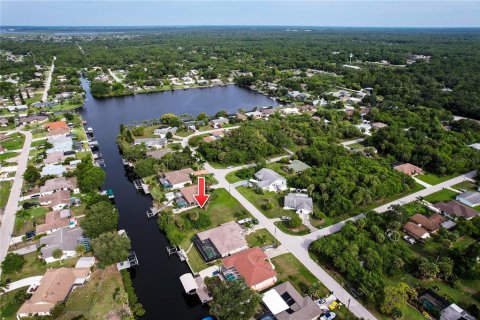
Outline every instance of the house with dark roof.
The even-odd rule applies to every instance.
[[[420,214],[414,214],[411,218],[410,216],[410,221],[411,221],[427,230],[428,232],[433,233],[440,229],[442,225],[442,223],[446,221],[447,219],[439,214],[433,214],[427,217],[427,216]]]
[[[430,234],[427,230],[413,222],[409,221],[403,227],[404,232],[416,239],[419,240],[424,240],[430,238]]]
[[[479,214],[479,212],[454,200],[447,202],[441,202],[434,204],[434,207],[440,210],[442,214],[443,214],[451,219],[455,219],[463,217],[468,220],[472,219]]]
[[[188,206],[196,206],[197,204],[196,199],[195,201],[194,195],[198,193],[198,186],[196,185],[192,185],[187,187],[182,188],[179,190],[181,195],[185,201]]]
[[[292,285],[290,282],[285,282],[276,286],[263,294],[262,301],[265,306],[269,309],[271,314],[278,320],[313,320],[318,319],[323,312],[317,304],[308,296],[303,297]]]

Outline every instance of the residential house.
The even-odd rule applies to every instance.
[[[223,117],[219,117],[218,119],[213,119],[209,121],[210,125],[214,128],[220,128],[229,123],[229,121],[228,119]]]
[[[303,162],[299,160],[294,160],[284,167],[286,171],[294,173],[300,173],[310,168],[310,166]]]
[[[299,214],[309,214],[313,212],[313,202],[312,198],[305,194],[297,193],[290,193],[285,196],[283,209],[288,210],[294,210]]]
[[[288,115],[295,114],[299,114],[299,111],[297,107],[287,107],[285,108],[281,108],[280,111],[282,114]]]
[[[317,320],[323,312],[317,304],[308,296],[302,297],[300,293],[293,287],[291,283],[288,281],[276,286],[265,293],[262,298],[263,304],[267,307],[277,320]]]
[[[383,128],[388,127],[388,125],[384,123],[380,122],[375,122],[371,124],[372,129],[379,129]]]
[[[260,247],[254,247],[236,253],[223,259],[223,270],[224,274],[239,274],[250,288],[257,291],[261,291],[273,285],[277,280],[277,274],[274,269],[274,267],[266,255]]]
[[[393,169],[401,172],[407,175],[408,175],[412,176],[423,172],[423,170],[421,168],[409,163],[405,163],[393,167]]]
[[[410,217],[410,220],[419,226],[427,230],[428,232],[433,233],[439,230],[442,226],[442,225],[446,220],[444,217],[439,214],[433,214],[427,217],[427,216],[420,214],[417,213]]]
[[[69,129],[68,124],[64,121],[55,121],[57,122],[52,122],[45,124],[44,125],[44,126],[48,131],[56,129]]]
[[[7,127],[9,122],[8,123],[8,119],[4,117],[0,117],[0,127]]]
[[[248,116],[244,113],[241,113],[239,112],[235,114],[236,118],[241,121],[243,121],[247,120]]]
[[[164,156],[173,151],[169,148],[165,148],[161,149],[158,149],[149,151],[146,153],[147,157],[151,157],[156,159],[160,159],[164,157]]]
[[[479,214],[479,212],[454,200],[452,200],[446,203],[444,202],[438,202],[433,206],[441,211],[441,213],[445,215],[451,219],[456,219],[462,217],[468,220],[472,219]]]
[[[44,185],[40,187],[40,195],[48,195],[60,190],[69,190],[74,192],[78,194],[79,190],[77,186],[77,181],[75,177],[70,178],[60,177],[56,177],[58,178],[49,179],[45,181]]]
[[[161,137],[159,138],[166,138],[167,133],[169,132],[173,134],[173,135],[177,132],[178,128],[176,127],[168,127],[166,128],[159,128],[154,130],[154,135],[157,135]]]
[[[454,304],[450,304],[449,306],[444,309],[440,312],[440,320],[475,320],[476,318],[468,313],[468,312],[459,307],[458,305]]]
[[[90,273],[90,268],[64,268],[48,269],[40,280],[40,283],[30,298],[24,302],[17,312],[17,320],[24,317],[41,316],[46,316],[50,315],[52,310],[57,304],[65,301],[70,292],[72,292],[75,288],[84,284],[89,279]]]
[[[248,245],[246,241],[242,227],[236,221],[230,221],[219,226],[199,233],[196,236],[194,242],[197,248],[205,261],[208,262],[231,255],[243,250],[248,249]],[[214,255],[210,254],[213,252],[205,252],[205,248],[210,248],[214,251]]]
[[[211,136],[212,136],[217,139],[223,138],[225,136],[225,132],[226,131],[222,130],[211,131]]]
[[[69,206],[71,202],[70,195],[70,191],[64,190],[60,190],[51,194],[43,195],[39,196],[39,201],[40,205],[49,207],[53,210],[61,210]]]
[[[163,138],[143,138],[139,139],[135,139],[134,141],[134,145],[146,144],[145,145],[146,147],[152,149],[158,149],[162,148],[166,145],[167,141],[167,139]]]
[[[308,105],[298,106],[297,108],[299,112],[308,112],[313,113],[311,112],[315,112],[318,110],[312,105],[310,105],[306,104]]]
[[[52,164],[58,164],[63,162],[63,161],[68,157],[64,156],[64,153],[60,151],[56,151],[54,152],[48,153],[46,158],[43,161],[43,163],[47,165]]]
[[[51,136],[47,138],[47,141],[53,146],[45,152],[48,152],[46,153],[57,152],[69,152],[73,151],[73,141],[71,137],[70,136],[60,135],[54,135],[56,136]],[[64,130],[62,129],[51,129],[53,130],[49,132],[59,132],[56,130]]]
[[[40,108],[48,108],[53,107],[58,105],[54,102],[48,101],[44,101],[46,102],[36,102],[32,104],[33,107]]]
[[[196,121],[185,121],[183,124],[187,129],[195,131],[197,129],[196,126]]]
[[[187,184],[191,184],[192,182],[190,175],[193,174],[194,170],[190,168],[186,168],[179,170],[165,173],[163,179],[165,179],[160,181],[164,187],[169,188],[175,189],[179,189],[183,187]],[[166,182],[166,184],[163,183]]]
[[[24,105],[16,105],[14,106],[7,106],[7,108],[9,111],[10,112],[19,112],[28,110],[28,106]]]
[[[288,92],[287,95],[288,97],[296,99],[295,98],[300,95],[300,92],[298,91],[290,91],[292,92]]]
[[[46,214],[45,223],[36,226],[36,234],[46,233],[50,233],[56,231],[57,229],[66,227],[69,225],[70,219],[71,214],[69,209],[65,209],[61,210],[51,211]]]
[[[213,136],[206,136],[202,138],[202,142],[203,141],[207,143],[209,143],[214,141],[217,139]]]
[[[249,111],[251,112],[246,112],[245,115],[247,118],[257,119],[259,119],[263,118],[264,114],[262,112],[258,111]]]
[[[48,118],[47,116],[35,115],[30,115],[32,116],[19,117],[18,119],[18,123],[23,125],[39,123],[47,120]]]
[[[50,130],[49,130],[46,135],[48,137],[66,136],[66,135],[70,133],[70,129],[68,128],[55,128]]]
[[[43,167],[40,173],[42,177],[47,176],[59,176],[66,172],[66,168],[63,165],[49,164]]]
[[[262,189],[268,191],[278,192],[279,191],[283,191],[287,189],[287,180],[283,177],[274,171],[266,168],[263,168],[257,172],[254,176],[256,180],[256,185]]]
[[[460,194],[456,196],[456,200],[463,204],[464,204],[470,207],[474,207],[480,205],[480,192],[470,191],[469,192],[465,192]]]
[[[424,240],[430,237],[430,236],[429,232],[425,229],[418,225],[413,222],[409,221],[403,226],[403,230],[409,235],[418,240]]]
[[[41,252],[43,259],[48,263],[72,257],[77,255],[76,249],[79,244],[79,240],[83,234],[83,230],[79,227],[74,228],[61,228],[41,238],[40,237]],[[54,258],[52,254],[57,249],[62,250],[63,254],[59,259]]]
[[[267,118],[272,115],[277,111],[277,109],[272,107],[267,107],[269,108],[263,108],[259,111],[262,113],[263,117]]]
[[[182,188],[179,190],[181,195],[185,201],[187,206],[196,206],[197,204],[194,195],[196,195],[198,192],[198,186],[196,185],[192,185],[187,187]]]

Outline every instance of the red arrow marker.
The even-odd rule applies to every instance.
[[[204,208],[203,207],[209,198],[210,196],[205,193],[206,188],[205,185],[205,178],[203,177],[199,177],[198,180],[198,194],[194,195],[194,197],[200,208]]]

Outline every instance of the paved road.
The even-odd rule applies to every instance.
[[[48,97],[48,92],[50,88],[52,79],[53,72],[55,67],[55,63],[56,57],[54,57],[53,60],[51,67],[49,71],[48,77],[46,83],[44,92],[42,97],[42,101],[46,101]]]
[[[347,147],[349,145],[362,142],[364,141],[364,138],[358,138],[360,139],[356,139],[342,142],[341,145],[344,145],[342,146]]]
[[[117,77],[112,71],[111,69],[108,69],[108,71],[112,78],[114,78],[115,81],[119,83],[120,83],[123,81]]]
[[[399,205],[403,205],[410,202],[415,201],[419,197],[424,197],[441,190],[445,188],[449,188],[453,185],[460,183],[466,180],[472,180],[476,175],[478,171],[475,170],[448,180],[436,185],[431,186],[427,188],[406,196],[400,199],[391,202],[379,207],[375,208],[374,211],[381,213],[387,211],[390,206],[398,204]]]
[[[18,207],[18,203],[21,193],[23,182],[23,175],[26,169],[32,140],[32,134],[28,131],[21,131],[19,127],[18,131],[25,135],[25,140],[22,152],[18,159],[18,165],[15,177],[7,204],[2,219],[2,223],[0,227],[0,262],[3,260],[11,243],[11,235],[13,231],[16,211]],[[1,275],[1,268],[0,273]]]
[[[12,291],[23,287],[34,285],[38,285],[43,276],[34,276],[32,277],[26,278],[13,282],[11,282],[6,290],[6,292]]]
[[[412,177],[415,181],[416,182],[421,185],[425,187],[426,188],[430,188],[431,186],[431,185],[421,180],[416,177]]]
[[[230,192],[232,196],[238,200],[254,217],[258,219],[260,225],[265,228],[281,242],[285,249],[292,253],[296,258],[304,264],[306,268],[320,280],[340,301],[346,305],[350,304],[350,310],[356,317],[367,319],[376,319],[373,315],[354,298],[334,279],[314,261],[310,257],[308,253],[308,248],[313,239],[302,236],[293,236],[285,234],[276,228],[273,221],[266,217],[234,188],[230,187],[230,184],[226,181],[225,176],[228,170],[222,169],[215,169],[206,162],[205,168],[215,175],[215,179],[219,182],[219,186],[224,188]]]

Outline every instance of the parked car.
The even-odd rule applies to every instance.
[[[339,304],[335,299],[333,302],[328,305],[330,306],[328,306],[330,310],[333,310],[340,305]]]
[[[403,239],[412,245],[413,245],[417,242],[411,237],[406,235],[403,237]]]
[[[320,319],[321,320],[331,320],[335,318],[336,316],[337,315],[333,312],[328,312],[324,314],[323,314]]]
[[[291,221],[291,217],[287,216],[282,216],[279,218],[283,221]]]

